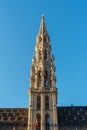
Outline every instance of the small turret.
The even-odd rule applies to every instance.
[[[30,87],[33,88],[34,88],[35,75],[35,57],[33,55],[32,60],[32,65],[30,69],[30,76],[31,74],[30,79]]]
[[[52,55],[51,60],[51,75],[52,87],[56,87],[56,81],[55,70],[54,59],[55,61],[54,55]]]

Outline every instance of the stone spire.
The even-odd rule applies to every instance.
[[[48,38],[48,42],[50,39],[50,38],[48,34],[46,26],[45,21],[44,15],[42,15],[40,26],[39,32],[37,36],[37,42],[44,41],[41,43],[44,43],[45,36],[49,37]]]
[[[46,34],[48,34],[47,31],[44,19],[44,15],[42,15],[42,20],[41,21],[39,33],[43,35]]]
[[[30,104],[29,108],[28,123],[28,130],[58,130],[58,126],[57,111],[57,95],[56,80],[55,71],[54,58],[55,60],[54,56],[51,55],[51,48],[49,35],[48,35],[45,23],[44,17],[42,14],[42,17],[39,32],[36,39],[35,51],[35,55],[36,56],[32,57],[32,65],[30,69],[30,87],[28,91],[29,93],[30,99],[29,104]],[[48,122],[49,117],[52,124],[52,126],[48,125],[46,125]],[[38,122],[38,126],[33,127],[34,122],[35,124],[36,118]]]

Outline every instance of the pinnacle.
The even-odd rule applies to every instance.
[[[42,14],[41,22],[40,27],[39,33],[43,35],[44,34],[48,34],[47,31],[45,23],[44,15]]]
[[[42,14],[42,19],[44,19],[44,14]]]

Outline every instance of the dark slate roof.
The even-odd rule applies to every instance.
[[[58,118],[59,122],[59,126],[87,126],[87,106],[83,107],[85,106],[81,107],[83,106],[76,106],[78,107],[74,106],[70,106],[72,107],[58,107],[58,116],[59,120]]]
[[[79,107],[81,106],[74,107],[76,106],[72,106],[68,107],[58,107],[58,119],[59,125],[60,127],[67,126],[87,126],[87,106]],[[28,122],[28,108],[0,108],[0,126],[5,126],[6,124],[6,126],[10,125],[14,126],[17,125],[15,126],[20,125],[27,126]]]
[[[5,125],[3,126],[7,125],[5,126],[11,125],[13,126],[18,125],[22,125],[20,126],[24,125],[22,126],[27,126],[28,116],[28,109],[26,108],[0,108],[0,126],[1,126]]]

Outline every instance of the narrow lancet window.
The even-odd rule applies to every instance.
[[[48,71],[46,69],[45,73],[44,84],[45,82],[45,87],[48,87]]]
[[[46,35],[44,38],[44,42],[46,43]]]
[[[40,110],[41,108],[41,99],[39,95],[37,98],[37,110]]]
[[[41,118],[40,114],[37,114],[36,117],[36,130],[40,130],[41,128]]]
[[[41,71],[38,71],[38,87],[42,86],[41,85]]]
[[[45,117],[45,130],[50,130],[50,118],[49,114],[46,114]]]
[[[48,110],[49,110],[49,97],[47,95],[45,98],[45,109]]]
[[[44,54],[44,59],[46,62],[47,58],[47,49],[45,49]]]

